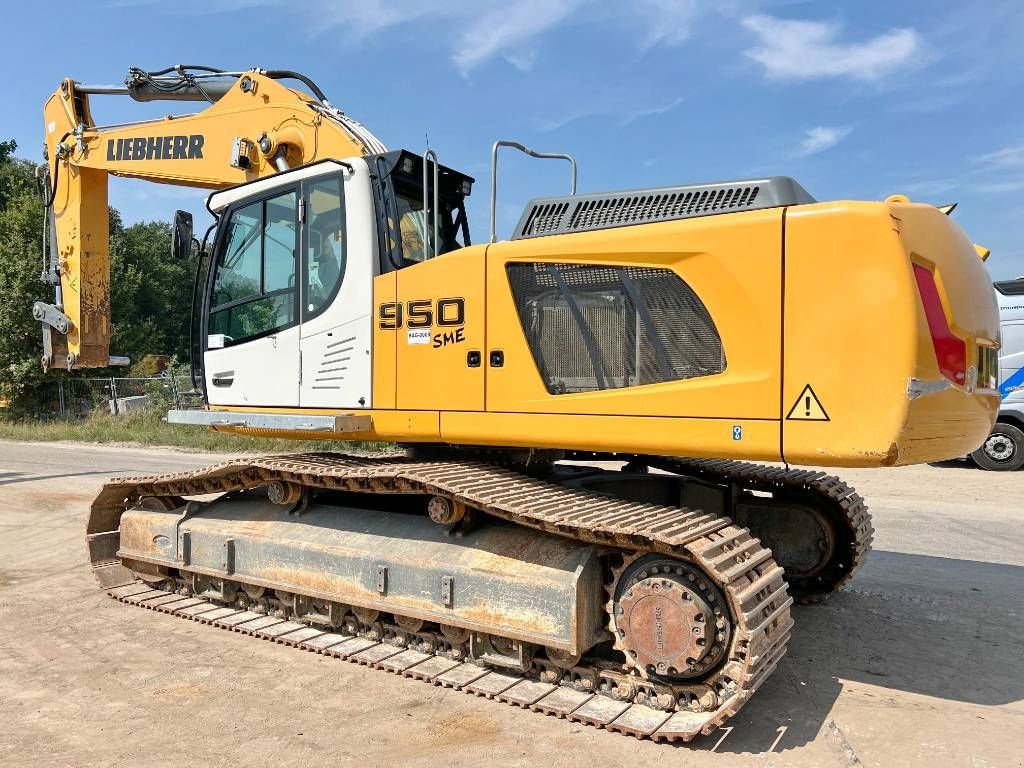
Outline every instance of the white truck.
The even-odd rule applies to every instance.
[[[999,354],[998,372],[1000,393],[1003,398],[997,422],[988,438],[971,456],[977,465],[988,470],[1015,470],[1024,466],[1024,276],[1013,280],[994,282],[999,307],[1002,344]]]

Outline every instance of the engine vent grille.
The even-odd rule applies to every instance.
[[[340,390],[349,370],[355,337],[349,337],[327,345],[315,375],[312,390]]]
[[[619,388],[706,376],[724,372],[726,363],[722,342],[708,310],[691,288],[670,269],[596,266],[537,262],[508,264],[508,274],[519,317],[538,368],[550,394],[559,394]]]
[[[512,240],[547,235],[600,229],[808,203],[815,200],[791,177],[771,177],[762,179],[622,192],[534,199],[529,202],[517,226]]]

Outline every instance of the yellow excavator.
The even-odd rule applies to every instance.
[[[985,439],[997,414],[998,314],[980,252],[942,210],[894,196],[883,202],[818,202],[790,177],[772,177],[609,193],[577,193],[575,160],[499,140],[492,149],[490,242],[472,246],[465,206],[475,180],[438,163],[435,152],[388,151],[367,129],[335,107],[311,79],[296,72],[179,66],[155,72],[132,69],[122,87],[63,82],[45,105],[49,268],[56,299],[34,305],[44,335],[44,365],[72,370],[124,362],[111,354],[107,182],[110,175],[212,189],[206,204],[216,221],[198,249],[192,328],[193,375],[207,406],[168,413],[168,421],[248,435],[389,442],[402,449],[388,455],[305,454],[238,459],[187,474],[113,479],[93,502],[86,533],[92,566],[100,585],[118,600],[640,737],[687,741],[724,723],[768,677],[786,651],[793,601],[820,601],[849,581],[869,549],[873,531],[863,499],[839,479],[798,465],[886,467],[964,456]],[[508,147],[570,164],[571,194],[530,200],[510,239],[498,242],[494,230],[498,152]],[[98,94],[207,103],[196,113],[103,127],[92,120],[89,99]],[[191,219],[177,213],[173,251],[181,259],[195,253]]]

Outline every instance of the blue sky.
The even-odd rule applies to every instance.
[[[780,174],[794,175],[817,199],[880,199],[897,191],[933,203],[960,202],[956,218],[974,240],[994,249],[988,266],[996,279],[1024,274],[1024,3],[1000,0],[985,2],[702,2],[698,0],[514,0],[510,2],[397,0],[176,0],[98,0],[93,3],[16,3],[5,9],[6,33],[0,63],[8,78],[0,111],[0,138],[15,137],[21,157],[40,158],[43,101],[64,76],[92,83],[118,83],[132,64],[149,70],[186,62],[239,69],[255,66],[304,71],[319,83],[334,103],[367,125],[388,145],[422,151],[427,138],[443,162],[478,178],[469,209],[475,242],[486,240],[490,144],[497,138],[515,138],[539,150],[572,152],[579,159],[581,192]],[[508,235],[528,197],[567,190],[566,167],[508,155],[503,161],[499,193],[499,235]],[[169,217],[177,206],[204,215],[201,192],[114,179],[110,199],[128,221]],[[145,118],[176,111],[174,104],[141,105],[124,98],[96,98],[92,109],[98,122]]]

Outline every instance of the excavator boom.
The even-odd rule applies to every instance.
[[[44,365],[74,369],[107,366],[119,360],[110,356],[110,271],[108,205],[108,176],[115,176],[210,190],[222,189],[325,158],[346,158],[386,150],[368,130],[333,107],[313,84],[314,97],[288,87],[280,81],[294,77],[313,83],[298,73],[258,70],[230,73],[215,70],[193,73],[182,67],[153,74],[133,68],[124,87],[82,85],[67,78],[47,101],[44,110],[51,224],[50,266],[46,277],[58,291],[54,304],[36,304],[35,315],[44,325]],[[92,116],[91,95],[126,95],[138,100],[205,101],[209,105],[196,113],[110,126],[98,126]]]

